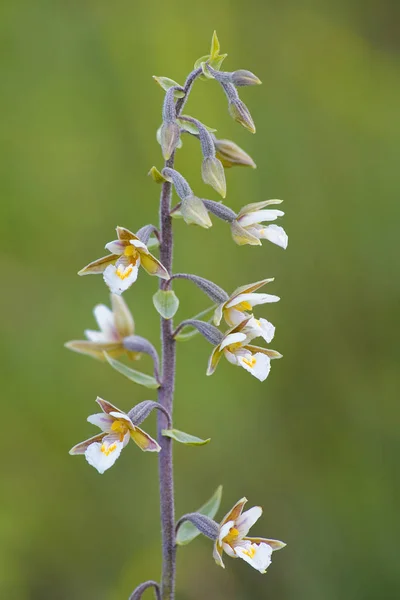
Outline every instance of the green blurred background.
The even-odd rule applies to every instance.
[[[400,593],[398,558],[399,506],[398,466],[399,446],[399,304],[398,251],[399,117],[398,2],[326,0],[312,1],[221,0],[196,4],[182,1],[7,0],[0,5],[1,79],[0,229],[2,245],[1,341],[3,414],[1,439],[0,552],[0,596],[9,600],[125,600],[134,587],[146,578],[159,578],[160,537],[156,458],[129,447],[112,470],[100,477],[83,459],[68,457],[68,448],[95,432],[84,419],[95,410],[97,394],[125,409],[155,394],[129,382],[107,366],[63,349],[63,343],[94,327],[92,306],[109,298],[101,277],[79,278],[76,270],[99,256],[118,223],[133,230],[156,220],[159,189],[146,175],[152,164],[163,165],[154,132],[160,123],[162,93],[150,76],[163,75],[183,82],[195,59],[208,52],[212,31],[217,28],[228,69],[249,68],[263,80],[263,86],[241,91],[258,127],[255,137],[229,119],[225,98],[215,82],[198,82],[185,111],[218,128],[219,136],[233,139],[253,156],[259,168],[228,170],[228,204],[234,208],[268,198],[284,198],[289,245],[286,252],[265,241],[263,247],[236,247],[225,224],[216,222],[209,232],[176,222],[175,270],[200,274],[228,289],[272,275],[277,279],[266,291],[280,295],[283,301],[257,310],[278,327],[273,346],[283,353],[264,385],[223,361],[213,378],[204,377],[210,346],[201,337],[179,346],[175,422],[179,428],[213,440],[206,448],[175,447],[177,515],[198,508],[222,482],[225,490],[220,516],[242,495],[265,508],[254,534],[280,538],[289,543],[263,577],[240,561],[226,560],[226,571],[214,566],[210,541],[200,538],[178,552],[178,600],[216,599],[347,600],[399,599]],[[125,296],[134,314],[138,332],[158,344],[158,318],[150,300],[158,282],[144,274]],[[200,179],[200,151],[196,140],[185,138],[177,163],[199,196],[219,199]],[[178,281],[175,287],[182,303],[177,317],[190,317],[208,304],[202,294],[188,282]],[[145,426],[154,434],[155,416]]]

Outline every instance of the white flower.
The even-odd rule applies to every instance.
[[[169,274],[165,268],[149,251],[147,246],[134,234],[125,228],[116,227],[118,240],[107,243],[105,247],[111,254],[94,261],[82,269],[78,274],[83,275],[103,273],[104,280],[112,292],[116,294],[121,294],[127,289],[136,281],[138,274],[139,266],[141,266],[151,275],[155,275],[164,279],[169,279]]]
[[[247,501],[247,498],[242,498],[223,519],[219,528],[219,534],[215,542],[213,554],[214,558],[218,565],[224,568],[222,557],[223,552],[234,558],[241,558],[261,573],[265,573],[271,562],[272,551],[282,549],[286,544],[278,540],[262,538],[255,538],[247,537],[249,530],[260,517],[262,513],[262,508],[257,506],[250,509],[243,513],[243,508]]]
[[[257,305],[268,303],[276,302],[280,300],[279,296],[254,292],[266,284],[274,281],[273,277],[250,284],[239,287],[232,293],[228,300],[220,304],[215,311],[213,321],[218,327],[223,317],[227,324],[232,327],[237,325],[249,317],[252,312],[252,308]],[[268,343],[270,341],[265,338]]]
[[[252,318],[248,318],[227,332],[220,343],[214,349],[210,357],[207,371],[207,375],[213,374],[223,354],[231,364],[240,366],[249,372],[255,377],[261,381],[263,381],[267,378],[270,371],[270,360],[274,358],[281,358],[281,354],[271,349],[254,346],[249,343],[256,337],[262,335],[269,338],[273,335],[274,329],[272,325],[265,320],[265,324],[252,323]]]
[[[111,294],[111,300],[112,310],[102,304],[95,307],[93,313],[99,327],[100,331],[89,330],[85,330],[86,340],[74,340],[66,343],[66,347],[76,352],[88,355],[103,361],[105,360],[104,352],[107,352],[110,356],[115,357],[125,354],[135,360],[141,357],[140,353],[126,351],[123,345],[123,338],[134,334],[134,320],[125,302],[121,296],[115,294]]]
[[[101,429],[102,433],[76,445],[70,451],[71,455],[84,454],[89,464],[102,474],[113,465],[121,453],[122,449],[126,446],[131,438],[143,451],[159,452],[161,449],[157,442],[141,429],[133,424],[128,415],[103,399],[97,397],[97,401],[103,412],[89,416],[87,420]]]
[[[262,225],[266,222],[274,221],[279,217],[283,216],[285,212],[274,209],[265,209],[265,207],[274,204],[278,204],[283,201],[275,199],[257,203],[250,204],[242,208],[237,217],[231,224],[232,235],[235,242],[240,245],[248,244],[253,245],[261,245],[260,239],[266,239],[279,246],[286,249],[288,242],[288,237],[283,228],[274,224],[270,225]]]

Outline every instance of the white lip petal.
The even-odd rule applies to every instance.
[[[222,350],[231,344],[243,342],[246,338],[246,334],[245,334],[241,332],[235,332],[237,333],[228,334],[222,341],[220,345],[220,350]]]
[[[258,337],[262,337],[267,343],[271,342],[274,336],[275,332],[275,328],[273,324],[263,318],[259,319],[252,317],[248,322],[245,328],[245,332],[246,332],[250,341]]]
[[[270,225],[266,227],[259,230],[258,234],[260,238],[268,240],[286,250],[288,243],[288,237],[285,231],[282,227],[275,225]]]
[[[113,465],[120,455],[123,448],[123,443],[118,441],[110,441],[105,438],[101,444],[97,442],[90,445],[86,450],[85,455],[87,462],[97,470],[101,474],[102,474]]]
[[[106,340],[115,341],[115,334],[114,317],[113,313],[106,305],[101,304],[94,307],[93,313],[98,325],[101,332],[104,336]]]
[[[233,307],[243,302],[247,302],[253,307],[260,304],[269,303],[273,303],[279,301],[280,299],[278,296],[264,293],[244,293],[240,294],[227,302],[226,307],[229,308]]]
[[[249,352],[247,356],[237,356],[238,364],[250,373],[255,377],[261,381],[264,381],[268,377],[270,370],[270,358],[262,353],[257,353],[252,356]]]
[[[108,433],[112,431],[111,427],[115,419],[111,416],[107,414],[103,413],[98,413],[96,414],[90,415],[87,419],[88,422],[100,428],[104,432]]]
[[[261,516],[263,511],[261,507],[257,506],[244,512],[238,518],[235,523],[235,528],[239,531],[239,535],[240,539],[246,536],[251,527],[256,523]]]
[[[261,573],[265,573],[267,568],[271,563],[271,557],[272,551],[271,547],[264,543],[258,544],[252,544],[246,543],[246,544],[235,547],[235,551],[236,555],[244,560]]]
[[[239,218],[239,222],[241,226],[246,227],[253,224],[260,223],[268,221],[273,221],[280,217],[284,215],[284,211],[273,209],[267,209],[265,210],[261,210],[248,213]]]
[[[136,280],[138,275],[139,261],[134,265],[129,265],[125,267],[122,264],[117,267],[113,265],[109,265],[104,271],[103,276],[105,282],[113,294],[120,294],[127,290]]]

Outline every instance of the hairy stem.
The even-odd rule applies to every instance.
[[[162,565],[161,596],[162,600],[174,600],[175,594],[175,573],[176,555],[175,532],[174,488],[173,469],[172,439],[162,435],[161,431],[168,427],[166,415],[160,411],[157,422],[158,440],[161,447],[159,458],[160,509],[161,513],[162,537]],[[168,411],[172,419],[175,376],[176,349],[173,334],[173,321],[161,318],[161,337],[162,355],[161,359],[162,375],[162,383],[159,389],[158,399],[160,404]],[[172,276],[173,242],[172,219],[170,215],[171,208],[172,186],[167,180],[162,186],[160,202],[160,261]],[[185,96],[176,102],[176,114],[179,115],[187,99],[194,81],[202,73],[201,69],[196,69],[188,77],[184,85]],[[166,168],[174,168],[175,152],[165,163]],[[160,279],[160,289],[168,289],[169,285],[167,281]]]

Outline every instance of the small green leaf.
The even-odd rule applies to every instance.
[[[196,512],[209,517],[213,519],[218,511],[220,505],[222,494],[222,486],[219,486],[211,498],[199,509]],[[200,534],[196,527],[189,522],[184,522],[179,528],[176,538],[176,543],[179,545],[186,545],[194,539]]]
[[[161,184],[167,181],[167,180],[158,169],[154,166],[150,169],[148,175],[152,177],[152,178],[156,183]]]
[[[148,375],[135,370],[120,362],[112,358],[104,351],[104,355],[109,364],[117,371],[132,381],[148,388],[155,389],[161,386],[154,377]]]
[[[179,305],[179,300],[174,291],[170,290],[158,290],[153,297],[153,303],[158,313],[165,319],[171,319],[175,314],[178,309]]]
[[[196,436],[191,435],[176,429],[165,429],[161,431],[165,437],[169,437],[180,443],[187,445],[194,446],[199,446],[204,445],[210,442],[212,438],[202,439]]]
[[[219,56],[220,46],[216,31],[213,32],[210,53],[210,59],[214,59]]]
[[[181,87],[178,83],[173,80],[169,78],[160,76],[161,77],[155,76],[153,76],[153,78],[160,86],[160,87],[166,91],[172,87]],[[175,98],[182,98],[186,95],[185,94],[184,92],[179,90],[175,90],[174,95]]]
[[[187,121],[181,118],[178,118],[177,121],[182,129],[194,135],[198,135],[199,133],[198,127],[197,127],[195,123]],[[217,131],[215,128],[211,128],[203,124],[206,129],[210,132],[213,133]],[[182,115],[182,117],[187,117],[187,115]]]

